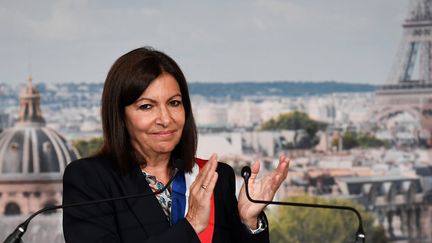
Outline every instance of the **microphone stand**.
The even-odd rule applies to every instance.
[[[118,197],[107,199],[102,199],[89,201],[64,205],[57,205],[43,208],[38,211],[34,213],[26,220],[22,223],[18,225],[16,229],[9,235],[3,243],[22,243],[22,237],[26,231],[29,224],[32,219],[39,214],[47,211],[54,210],[62,208],[63,209],[71,207],[76,207],[102,203],[125,199],[129,199],[159,194],[165,191],[170,185],[176,176],[179,170],[178,168],[178,164],[183,163],[176,160],[173,165],[174,169],[173,175],[166,185],[161,189],[151,193],[130,195]]]
[[[256,200],[251,198],[249,192],[248,185],[248,181],[251,175],[251,170],[249,166],[246,166],[242,168],[241,174],[244,179],[246,196],[251,202],[263,204],[270,204],[290,206],[308,207],[313,208],[324,208],[342,210],[348,210],[354,212],[358,218],[359,224],[356,234],[355,242],[365,243],[366,236],[363,229],[362,219],[360,214],[355,208],[346,206],[327,205],[323,204],[314,204],[300,203],[290,202],[272,201]]]

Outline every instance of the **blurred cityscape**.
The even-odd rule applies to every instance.
[[[275,168],[279,154],[288,154],[292,159],[289,175],[282,189],[278,192],[276,200],[285,200],[291,196],[305,194],[331,198],[343,198],[353,200],[376,214],[377,223],[383,225],[394,242],[416,236],[427,239],[431,236],[432,169],[429,131],[423,127],[419,119],[406,112],[401,112],[381,121],[373,121],[379,87],[369,85],[341,84],[330,82],[317,83],[322,93],[311,93],[310,83],[305,90],[299,82],[255,83],[255,87],[246,90],[241,84],[238,92],[235,87],[224,87],[234,93],[254,93],[258,90],[272,90],[272,86],[284,85],[287,90],[300,89],[296,95],[287,95],[283,92],[277,95],[243,95],[235,97],[220,94],[221,90],[216,90],[214,95],[200,93],[208,91],[213,84],[200,84],[198,89],[191,83],[193,109],[199,129],[198,157],[207,158],[213,153],[218,153],[220,161],[231,164],[238,174],[241,167],[258,159],[262,162],[263,174]],[[17,160],[29,160],[29,155],[19,155],[15,163],[23,165],[18,167],[11,165],[11,147],[15,151],[25,150],[26,135],[17,135],[19,129],[34,129],[35,120],[31,121],[33,128],[18,126],[23,119],[23,101],[28,97],[40,97],[44,132],[53,131],[61,137],[50,141],[63,141],[64,145],[51,145],[51,147],[67,147],[70,151],[74,150],[72,143],[101,137],[101,127],[99,109],[102,84],[81,83],[54,84],[38,83],[31,87],[27,84],[14,86],[1,84],[0,109],[1,113],[0,128],[5,131],[0,136],[1,182],[0,212],[5,225],[1,237],[5,237],[25,216],[44,206],[54,205],[61,202],[61,173],[66,161],[65,157],[75,155],[54,155],[44,174],[40,165],[40,173],[29,182],[30,166]],[[284,114],[306,113],[311,119],[327,124],[313,135],[304,129],[264,129],[263,124]],[[61,213],[48,216],[43,214],[35,227],[51,229],[60,221]],[[375,144],[350,144],[349,134],[366,134],[383,143]],[[46,241],[62,242],[61,227],[57,225],[57,234],[42,234]],[[42,149],[49,150],[48,140],[36,131],[36,141],[26,143],[42,144]],[[323,92],[329,84],[337,92]],[[40,91],[37,95],[26,95],[27,90]],[[238,177],[238,189],[242,183],[242,179]],[[351,92],[364,88],[364,92]],[[43,217],[53,217],[52,222]],[[12,129],[15,135],[8,135]],[[37,224],[44,221],[52,223]],[[280,92],[285,88],[277,87]],[[24,237],[32,237],[30,233]]]
[[[403,25],[402,41],[388,80],[384,85],[347,84],[331,81],[315,82],[286,82],[190,83],[194,115],[199,129],[198,157],[207,158],[213,153],[218,153],[220,161],[229,163],[238,174],[242,167],[259,159],[263,175],[274,169],[281,154],[287,154],[291,159],[289,175],[277,194],[275,200],[287,200],[296,195],[316,196],[321,198],[347,200],[355,203],[372,215],[373,224],[382,228],[385,240],[372,242],[432,242],[432,54],[432,3],[428,0],[413,0]],[[83,150],[82,144],[101,137],[100,100],[103,83],[55,83],[34,82],[30,76],[28,81],[13,85],[0,82],[0,240],[4,239],[20,222],[40,208],[61,203],[62,194],[61,179],[64,168],[71,161],[87,154],[88,150]],[[61,223],[61,213],[49,212],[35,219],[24,238],[25,242],[63,242]],[[242,177],[237,177],[237,190],[242,185]],[[270,206],[269,215],[276,208]],[[348,223],[355,226],[357,222]]]

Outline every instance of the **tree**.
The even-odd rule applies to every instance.
[[[362,147],[366,148],[381,147],[386,145],[387,144],[383,141],[379,139],[374,136],[367,134],[360,134],[358,137],[358,144]]]
[[[354,242],[358,224],[357,218],[353,212],[340,210],[327,209],[307,208],[287,206],[277,206],[268,211],[268,215],[270,234],[271,243],[339,243]],[[293,202],[319,204],[340,205],[354,207],[359,211],[362,217],[367,243],[386,243],[387,239],[381,226],[373,226],[374,219],[373,215],[367,212],[351,201],[338,199],[325,199],[317,197],[305,196],[296,196],[289,199]]]
[[[90,140],[77,140],[73,142],[73,144],[77,149],[82,157],[87,157],[93,155],[97,153],[101,147],[103,143],[103,139],[100,137],[96,138],[94,138]]]
[[[348,150],[356,147],[371,148],[385,146],[386,144],[385,142],[371,135],[363,133],[359,133],[347,131],[342,136],[342,141],[343,149],[344,149]],[[336,138],[332,143],[335,147],[336,146],[338,142]]]
[[[358,146],[357,135],[355,132],[345,132],[342,139],[343,149],[344,149],[348,150]]]
[[[313,138],[318,130],[323,130],[328,125],[322,122],[316,121],[312,119],[305,113],[297,111],[293,111],[295,112],[285,113],[280,115],[275,119],[271,119],[265,122],[261,126],[261,130],[280,130],[284,129],[289,130],[299,130],[304,129],[308,133],[311,138]]]

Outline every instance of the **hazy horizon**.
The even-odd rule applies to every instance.
[[[0,50],[0,81],[8,84],[25,82],[30,72],[36,82],[60,83],[65,82],[103,82],[110,67],[116,58],[128,51],[141,46],[152,46],[167,53],[179,63],[190,82],[297,81],[329,81],[371,84],[383,84],[394,61],[402,32],[401,25],[407,13],[408,0],[392,0],[349,2],[340,0],[326,1],[275,0],[229,1],[130,1],[44,0],[36,2],[28,0],[19,1],[3,0],[0,9],[0,36],[2,43]]]

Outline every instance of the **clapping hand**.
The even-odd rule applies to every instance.
[[[211,197],[215,186],[217,181],[218,175],[216,171],[217,165],[217,157],[214,153],[205,165],[200,171],[195,180],[191,185],[190,190],[189,200],[188,211],[186,218],[192,226],[197,234],[201,233],[207,226],[209,222],[210,214]]]
[[[251,168],[251,175],[248,182],[249,188],[249,193],[252,198],[256,200],[260,200],[271,201],[281,184],[285,179],[287,177],[289,164],[290,160],[285,155],[281,155],[279,159],[279,163],[276,169],[259,180],[255,180],[258,174],[260,169],[260,165],[259,161],[255,161]],[[245,192],[245,185],[243,185],[240,191],[238,202],[238,208],[241,219],[243,223],[247,224],[251,229],[255,229],[257,225],[257,220],[258,216],[267,205],[261,204],[257,204],[250,201],[248,199]]]

